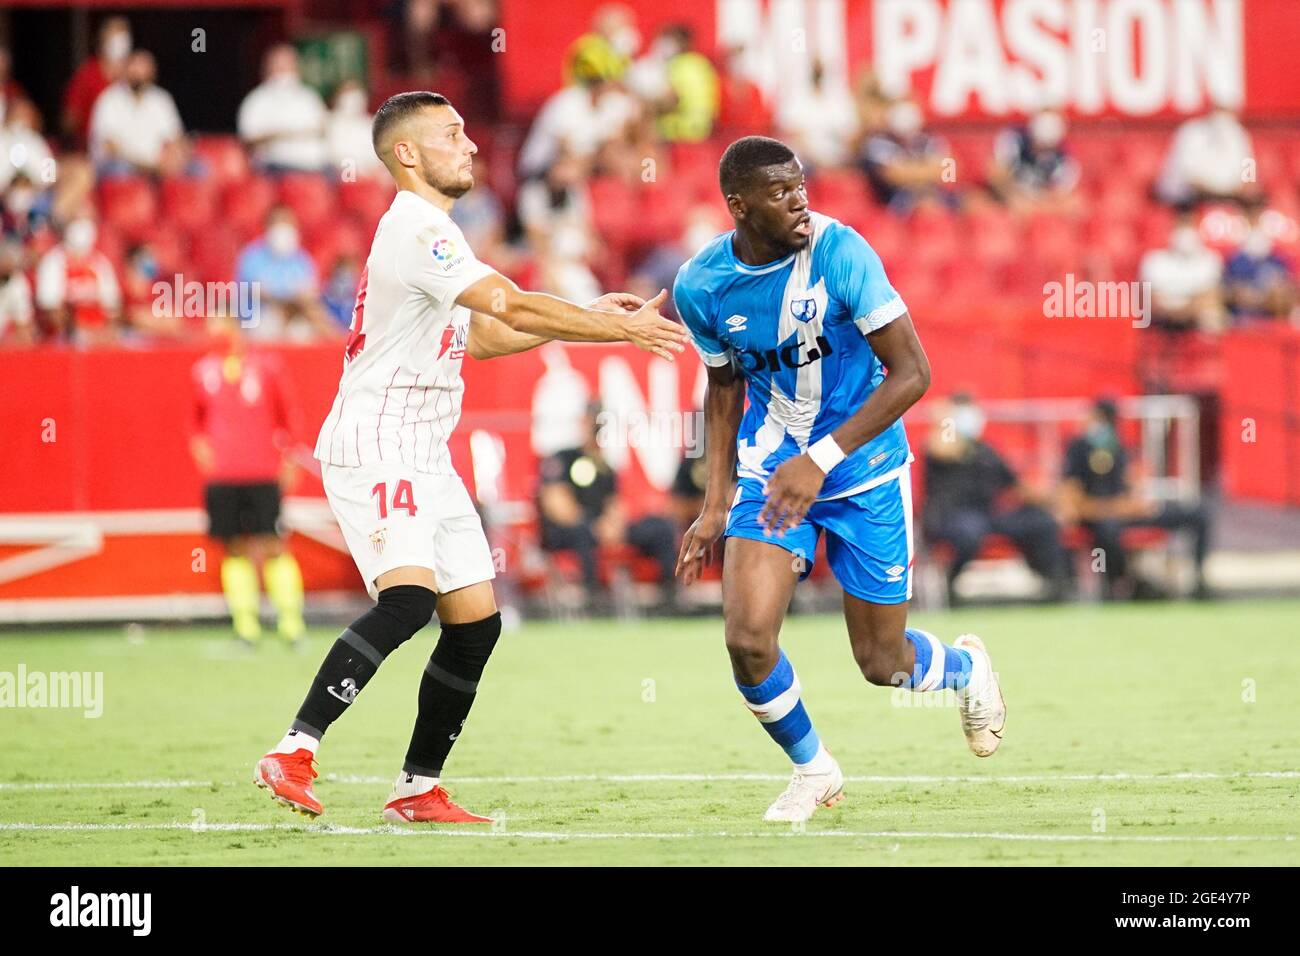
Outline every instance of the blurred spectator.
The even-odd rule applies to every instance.
[[[449,90],[459,111],[481,129],[501,118],[500,68],[503,34],[497,33],[497,0],[455,0],[449,6],[449,15],[440,19],[434,38],[439,80],[438,90]]]
[[[809,85],[795,88],[779,98],[776,120],[777,130],[784,136],[803,162],[813,168],[842,166],[852,158],[852,151],[857,142],[858,118],[857,108],[849,91],[844,84],[827,78],[822,62],[815,60],[812,64]]]
[[[905,213],[922,204],[939,202],[951,205],[956,197],[945,181],[945,160],[949,154],[947,142],[925,132],[923,126],[924,119],[920,107],[912,99],[903,99],[894,103],[888,110],[886,130],[868,139],[862,149],[864,166],[878,199],[896,212]]]
[[[1159,594],[1151,584],[1134,580],[1122,538],[1124,529],[1141,527],[1189,531],[1193,537],[1197,595],[1206,594],[1203,566],[1208,546],[1209,515],[1204,504],[1160,503],[1133,490],[1127,477],[1128,456],[1119,439],[1117,429],[1117,408],[1113,401],[1103,399],[1096,402],[1083,432],[1067,448],[1063,472],[1062,504],[1068,517],[1081,523],[1092,535],[1095,545],[1104,552],[1105,596],[1113,599]]]
[[[114,338],[121,305],[121,292],[113,267],[107,258],[95,248],[97,233],[95,221],[82,214],[67,225],[61,242],[49,250],[39,261],[36,276],[36,302],[52,335],[88,345],[106,344]]]
[[[170,304],[170,296],[155,295],[155,284],[159,279],[159,266],[153,250],[147,243],[134,246],[128,251],[124,265],[122,278],[125,326],[129,331],[150,336],[175,336],[183,331],[182,318]]]
[[[955,596],[952,586],[964,567],[978,555],[988,535],[999,534],[1011,539],[1024,556],[1027,565],[1045,581],[1052,599],[1062,599],[1069,591],[1070,562],[1061,542],[1060,527],[1044,505],[1046,498],[1026,486],[993,447],[982,439],[986,415],[968,396],[958,394],[949,402],[939,402],[935,409],[936,427],[932,428],[924,466],[925,501],[924,522],[927,537],[950,544],[954,554],[946,572],[950,599]]]
[[[595,68],[603,75],[616,79],[622,77],[641,47],[642,38],[636,24],[635,13],[627,4],[611,3],[598,8],[593,15],[591,30],[577,38],[570,46],[565,55],[565,82],[570,83],[575,81],[580,70]]]
[[[0,192],[6,190],[15,177],[21,174],[35,187],[45,191],[56,179],[53,156],[45,140],[38,131],[39,113],[30,101],[16,99],[9,103],[0,128]]]
[[[503,204],[488,180],[487,164],[481,153],[476,153],[473,158],[474,188],[458,199],[450,215],[459,227],[478,258],[508,275],[519,267],[521,256],[507,241],[507,218]]]
[[[74,73],[64,94],[62,129],[72,148],[82,150],[86,148],[93,107],[101,93],[111,84],[121,77],[127,58],[132,48],[132,38],[128,22],[125,17],[116,16],[105,19],[100,29],[96,55],[84,61]]]
[[[567,151],[562,151],[543,178],[527,182],[520,188],[517,200],[517,211],[528,242],[537,254],[541,271],[539,280],[541,289],[574,301],[587,301],[600,295],[600,287],[587,262],[595,244],[586,185],[586,162]]]
[[[263,70],[264,80],[245,97],[239,108],[237,126],[239,134],[252,151],[255,162],[267,172],[302,171],[321,171],[328,166],[324,136],[327,111],[319,93],[301,80],[297,52],[290,44],[279,44],[265,54]]]
[[[5,241],[0,246],[0,346],[11,345],[28,345],[35,342],[34,309],[30,284],[23,271],[23,249],[17,242]]]
[[[1016,212],[1043,212],[1072,215],[1080,211],[1081,203],[1076,189],[1080,178],[1080,167],[1068,154],[1065,147],[1067,125],[1064,115],[1056,110],[1044,109],[1034,114],[1025,125],[1003,131],[995,140],[993,165],[989,177],[989,185],[1000,199]]]
[[[369,113],[366,90],[357,80],[344,80],[335,92],[333,108],[327,118],[326,139],[329,162],[339,171],[345,181],[354,181],[358,178],[386,176],[386,171],[374,148],[371,134],[373,116]]]
[[[701,454],[696,457],[684,456],[675,475],[671,488],[670,507],[681,534],[701,515],[707,485],[708,469],[706,456]]]
[[[7,46],[0,45],[0,124],[6,121],[8,112],[16,102],[29,101],[26,92],[12,77],[12,63],[10,51]]]
[[[3,193],[3,207],[0,211],[3,237],[26,242],[50,224],[53,208],[53,196],[51,191],[38,188],[37,182],[29,178],[25,173],[19,172],[14,176]]]
[[[539,249],[544,249],[551,244],[568,240],[562,233],[573,231],[572,244],[586,249],[591,239],[591,211],[586,189],[587,163],[567,150],[562,150],[542,178],[530,181],[521,186],[517,198],[517,211],[521,225],[530,244]]]
[[[183,126],[173,99],[168,92],[155,84],[156,66],[152,53],[137,49],[128,56],[121,79],[104,90],[93,107],[90,125],[91,152],[99,176],[151,175],[177,172],[183,162]]]
[[[236,280],[254,291],[252,301],[256,303],[250,315],[240,315],[253,337],[307,339],[315,333],[330,335],[338,333],[322,307],[319,280],[314,262],[302,247],[295,217],[289,207],[277,206],[268,213],[264,235],[244,248],[239,255],[236,266]]]
[[[349,328],[352,320],[361,268],[360,260],[356,254],[349,252],[343,252],[338,255],[328,271],[322,291],[322,299],[325,310],[339,332]]]
[[[1253,178],[1253,151],[1251,139],[1233,110],[1225,104],[1217,104],[1207,115],[1185,121],[1177,130],[1156,187],[1157,195],[1165,202],[1179,206],[1214,200],[1242,200],[1255,192]]]
[[[395,16],[391,29],[392,36],[389,45],[391,51],[390,70],[412,81],[432,85],[435,64],[433,38],[441,13],[441,0],[401,0],[389,8]]]
[[[1155,328],[1213,331],[1222,328],[1224,316],[1220,283],[1223,269],[1222,259],[1204,246],[1192,217],[1184,214],[1171,230],[1168,248],[1148,251],[1143,257],[1139,269],[1141,282],[1149,284],[1151,323]]]
[[[886,129],[891,100],[884,92],[878,76],[873,70],[868,67],[860,71],[854,83],[853,94],[860,140],[864,141]],[[855,151],[860,149],[861,142],[853,144]]]
[[[615,81],[609,67],[581,56],[574,65],[574,82],[558,91],[547,100],[537,115],[520,151],[519,164],[520,175],[525,178],[540,177],[549,169],[560,152],[567,149],[579,158],[588,159],[607,141],[623,136],[640,112],[636,100],[621,89]]]
[[[663,516],[649,515],[629,523],[618,500],[617,478],[604,456],[599,440],[599,408],[588,407],[585,424],[587,439],[581,447],[561,451],[542,461],[540,467],[539,511],[541,519],[541,547],[546,552],[566,551],[575,553],[581,565],[584,584],[591,595],[599,585],[597,555],[599,547],[626,544],[658,562],[660,587],[670,591],[673,585],[676,559],[676,535],[671,521]]]
[[[716,70],[707,58],[691,48],[693,36],[689,26],[675,23],[663,29],[645,56],[635,62],[628,71],[626,79],[628,87],[650,105],[660,137],[666,142],[699,142],[708,138],[719,113],[719,80]]]
[[[1224,295],[1228,311],[1234,319],[1248,317],[1284,318],[1291,315],[1296,305],[1296,279],[1292,263],[1276,250],[1269,232],[1256,214],[1252,219],[1250,231],[1237,249],[1228,259],[1224,269]]]
[[[725,68],[720,79],[720,108],[718,124],[730,138],[767,131],[771,128],[772,116],[760,88],[744,71],[744,63],[747,53],[744,47],[736,46],[727,51],[725,58]]]
[[[40,116],[34,104],[24,98],[9,103],[4,123],[0,128],[0,157],[7,158],[8,162],[0,161],[0,212],[4,235],[29,238],[51,220],[66,221],[83,208],[94,185],[93,170],[88,160],[75,154],[63,154],[56,162],[45,139],[40,133]]]

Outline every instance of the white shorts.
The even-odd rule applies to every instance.
[[[379,463],[347,468],[322,462],[322,479],[328,500],[371,598],[377,598],[376,578],[384,573],[403,566],[418,566],[432,570],[440,594],[496,577],[491,551],[470,497],[459,477],[421,473],[400,463]]]

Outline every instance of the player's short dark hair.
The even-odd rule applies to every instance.
[[[372,123],[372,144],[378,154],[379,144],[389,129],[424,109],[437,106],[451,106],[450,100],[442,94],[430,91],[410,91],[396,94],[388,98],[375,113]]]
[[[735,141],[726,149],[719,163],[719,183],[724,197],[744,191],[750,183],[754,174],[759,170],[766,167],[785,164],[795,159],[795,154],[786,144],[774,138],[754,135],[744,137]]]

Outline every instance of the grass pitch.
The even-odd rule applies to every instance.
[[[129,641],[121,630],[44,632],[0,637],[0,672],[103,672],[104,710],[97,720],[68,709],[0,708],[0,865],[302,864],[311,865],[635,864],[952,864],[1215,865],[1300,863],[1300,654],[1300,600],[1247,604],[981,609],[913,617],[947,642],[966,629],[983,635],[1003,683],[1010,713],[1004,746],[988,761],[969,755],[949,695],[923,697],[865,685],[852,662],[842,621],[834,617],[791,617],[782,640],[799,672],[809,713],[849,777],[846,802],[818,813],[803,831],[761,822],[762,813],[789,776],[784,757],[745,710],[731,683],[718,620],[528,624],[502,638],[444,780],[465,806],[500,818],[495,827],[402,829],[382,825],[378,814],[407,746],[419,677],[437,631],[429,629],[393,655],[322,745],[316,791],[327,811],[314,825],[286,812],[250,783],[252,763],[283,733],[335,631],[316,630],[304,655],[268,643],[255,655],[241,654],[222,630],[157,628]]]

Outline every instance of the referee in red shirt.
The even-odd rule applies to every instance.
[[[190,451],[207,484],[205,493],[210,535],[223,543],[226,553],[221,566],[221,579],[237,638],[253,646],[261,636],[257,563],[261,563],[266,591],[277,613],[279,635],[293,644],[303,636],[303,583],[298,563],[286,548],[278,527],[282,485],[287,487],[295,469],[287,453],[292,446],[293,410],[284,387],[284,373],[276,357],[246,349],[237,317],[225,316],[211,319],[208,327],[217,347],[193,366],[194,420]]]

